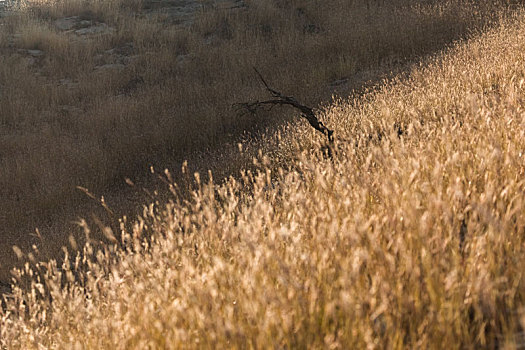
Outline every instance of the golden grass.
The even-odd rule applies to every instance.
[[[497,28],[467,42],[457,44],[427,64],[414,67],[409,77],[398,79],[358,99],[336,101],[322,117],[338,134],[337,153],[331,161],[310,150],[319,148],[319,136],[305,126],[286,133],[281,141],[290,169],[277,168],[272,157],[260,156],[257,172],[245,172],[240,179],[231,178],[222,184],[199,183],[190,201],[173,201],[165,206],[153,204],[144,208],[143,218],[134,223],[122,221],[122,232],[105,231],[109,241],[118,241],[98,251],[89,243],[80,255],[67,257],[61,267],[54,262],[39,264],[40,273],[27,268],[17,273],[21,282],[31,276],[29,289],[18,288],[6,299],[0,322],[1,346],[8,348],[117,348],[431,348],[522,347],[525,324],[523,270],[525,260],[525,113],[525,14],[519,11],[514,19],[503,20]]]
[[[279,123],[286,115],[238,116],[231,108],[232,103],[261,98],[264,93],[252,70],[255,65],[273,85],[311,105],[328,101],[336,88],[330,85],[334,80],[349,79],[340,91],[346,93],[392,69],[398,64],[435,51],[454,40],[485,26],[499,16],[506,2],[476,4],[463,0],[418,2],[414,0],[380,1],[292,1],[248,0],[246,9],[227,11],[204,6],[190,27],[171,26],[163,15],[146,16],[144,9],[151,5],[146,1],[101,0],[97,1],[58,0],[54,1],[25,1],[19,13],[2,19],[0,34],[0,198],[0,236],[3,242],[0,253],[3,276],[15,259],[10,247],[15,243],[27,250],[37,240],[28,234],[38,226],[53,246],[52,255],[66,243],[72,221],[91,210],[75,187],[83,186],[96,193],[120,193],[124,177],[141,178],[150,164],[178,170],[182,161],[202,149],[222,149],[224,143],[238,138],[243,132],[257,130]],[[115,31],[83,38],[56,29],[54,20],[69,16],[79,16],[85,20],[105,23]],[[106,53],[113,48],[128,50],[127,57],[118,57]],[[43,50],[43,55],[31,59],[24,50]],[[115,69],[94,69],[101,65],[118,63],[126,61]],[[209,161],[192,161],[204,170]],[[244,161],[237,161],[231,168],[242,168]],[[228,168],[220,175],[228,175]]]

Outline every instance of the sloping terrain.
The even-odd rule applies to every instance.
[[[283,133],[280,147],[290,167],[279,168],[274,157],[261,156],[257,163],[259,171],[249,171],[220,185],[199,182],[190,201],[174,200],[166,206],[152,204],[144,209],[143,218],[134,223],[122,221],[122,232],[104,231],[112,244],[97,253],[90,244],[83,249],[83,255],[68,257],[61,267],[52,262],[39,265],[40,272],[20,271],[17,278],[23,282],[33,275],[29,288],[16,288],[6,301],[0,324],[2,346],[9,348],[273,348],[441,348],[518,347],[523,345],[525,287],[523,277],[525,239],[525,13],[518,11],[514,17],[503,20],[497,28],[455,45],[430,61],[414,67],[409,75],[387,83],[361,97],[337,101],[320,116],[337,134],[332,159],[321,154],[319,136],[305,125]]]
[[[292,117],[288,109],[253,115],[232,110],[233,103],[262,99],[265,93],[252,69],[255,65],[274,86],[311,106],[330,102],[333,95],[357,94],[422,56],[434,53],[456,40],[488,27],[512,8],[513,1],[430,0],[358,1],[336,0],[247,0],[243,1],[113,0],[88,1],[78,0],[32,0],[19,2],[21,7],[0,18],[0,281],[8,282],[10,268],[17,260],[11,246],[16,245],[26,252],[37,243],[43,256],[59,256],[70,235],[82,241],[76,222],[83,216],[95,227],[92,212],[99,218],[104,215],[77,186],[83,187],[105,199],[116,213],[134,215],[141,196],[126,190],[125,177],[136,183],[145,182],[151,165],[158,169],[169,168],[179,181],[182,161],[189,160],[191,167],[205,172],[215,162],[215,175],[219,178],[236,173],[248,163],[255,151],[249,151],[242,157],[231,151],[237,142],[248,139],[259,147],[257,137],[269,127],[271,133]]]

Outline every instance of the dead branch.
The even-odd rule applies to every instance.
[[[293,97],[284,95],[280,92],[270,87],[258,70],[254,67],[255,71],[264,85],[267,91],[271,94],[273,98],[268,100],[243,103],[238,103],[234,105],[249,112],[249,113],[254,114],[261,109],[266,109],[270,110],[275,106],[284,106],[286,105],[291,106],[300,111],[301,117],[305,118],[314,129],[325,135],[330,146],[334,142],[333,131],[325,126],[317,117],[313,109],[300,103]],[[329,145],[326,149],[327,149],[328,154],[331,158],[331,148]]]

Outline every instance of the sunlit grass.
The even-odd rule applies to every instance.
[[[413,68],[409,77],[399,78],[359,98],[338,100],[320,117],[338,133],[334,159],[327,159],[315,151],[320,147],[318,135],[304,125],[284,133],[280,143],[289,168],[278,168],[274,157],[260,156],[256,171],[248,171],[221,184],[197,182],[191,200],[145,206],[141,220],[122,221],[121,232],[105,230],[108,240],[121,242],[97,251],[92,243],[83,248],[83,255],[67,257],[61,267],[53,262],[39,264],[39,274],[28,268],[16,273],[22,284],[31,281],[28,289],[15,288],[3,311],[0,326],[2,345],[8,348],[260,348],[515,348],[523,345],[525,287],[523,283],[525,216],[525,92],[525,16],[522,12],[481,36],[457,44],[432,61]]]

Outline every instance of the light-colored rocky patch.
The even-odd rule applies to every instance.
[[[8,6],[7,2],[2,0],[0,0],[0,20],[3,17],[7,17],[9,15]]]
[[[108,71],[121,71],[127,67],[123,64],[115,63],[111,64],[106,64],[98,66],[95,67],[94,70],[99,72]]]
[[[183,65],[187,63],[192,61],[195,57],[195,55],[193,54],[186,54],[182,55],[177,55],[176,60],[177,65]]]
[[[54,23],[55,26],[58,30],[63,31],[67,31],[84,26],[84,27],[91,24],[90,21],[85,21],[81,20],[79,16],[72,16],[74,17],[69,17],[57,19]]]
[[[88,27],[79,29],[75,31],[75,34],[80,35],[94,35],[96,34],[100,35],[113,33],[112,32],[116,30],[104,23],[99,23]]]
[[[16,34],[12,34],[7,37],[7,43],[9,47],[14,47],[15,45],[22,36],[22,34],[20,33],[14,33]]]
[[[26,50],[27,54],[33,57],[40,57],[44,55],[44,51],[35,49],[31,49],[33,50]]]
[[[79,16],[72,16],[58,19],[54,21],[55,28],[63,32],[73,32],[77,35],[83,36],[86,35],[93,35],[97,34],[99,35],[108,34],[112,33],[115,29],[107,25],[107,24],[84,19]]]
[[[45,52],[41,50],[31,49],[18,49],[17,51],[16,49],[16,53],[22,60],[22,62],[24,62],[26,66],[33,66],[38,62],[45,56]]]
[[[98,54],[94,58],[94,62],[96,66],[101,66],[111,64],[116,64],[127,65],[134,61],[134,60],[138,58],[133,42],[129,42],[117,47],[110,49]]]
[[[79,85],[79,83],[69,78],[63,78],[58,81],[58,85],[60,86],[64,86],[69,89],[73,89],[78,87]],[[76,107],[71,107],[71,106],[69,107],[74,108]]]
[[[221,0],[207,1],[185,0],[151,0],[146,2],[144,7],[147,13],[157,15],[166,22],[177,25],[190,26],[193,22],[196,13],[207,8],[212,8],[220,10],[229,10],[238,9],[246,7],[244,0]]]

